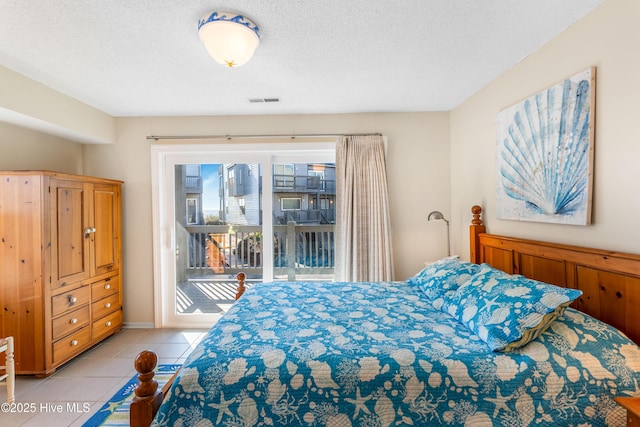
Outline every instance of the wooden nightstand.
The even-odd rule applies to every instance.
[[[640,427],[640,397],[618,397],[614,399],[614,400],[623,407],[627,410],[627,426],[636,426]]]

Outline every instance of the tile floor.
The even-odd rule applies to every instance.
[[[207,329],[126,329],[109,338],[58,369],[47,378],[36,378],[32,376],[18,376],[16,382],[16,403],[20,404],[35,403],[36,412],[18,413],[5,413],[0,410],[0,426],[49,426],[53,427],[72,426],[81,426],[112,396],[131,378],[136,374],[133,363],[135,356],[141,351],[147,349],[157,352],[159,364],[183,363],[187,356],[206,333]],[[0,403],[6,402],[6,387],[0,387]],[[63,409],[59,414],[48,409],[60,403]]]

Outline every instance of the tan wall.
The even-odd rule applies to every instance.
[[[114,118],[103,112],[0,65],[0,121],[9,122],[74,141],[85,143],[111,143],[114,139]]]
[[[468,256],[468,234],[465,228],[468,221],[470,205],[480,204],[485,208],[486,222],[489,232],[636,253],[640,253],[640,229],[637,218],[640,206],[640,86],[637,82],[640,65],[640,2],[633,0],[608,0],[598,8],[451,112],[452,209],[454,216],[455,244],[464,255]],[[596,66],[595,154],[592,226],[575,226],[499,220],[495,216],[496,171],[495,166],[496,141],[494,128],[497,112],[591,66]]]
[[[152,142],[145,137],[152,135],[272,134],[315,133],[381,132],[388,137],[388,172],[396,278],[404,279],[418,271],[425,261],[439,258],[447,254],[444,223],[426,223],[427,212],[440,209],[449,217],[449,113],[359,114],[335,115],[194,117],[154,118],[117,118],[116,143],[109,145],[86,145],[85,150],[85,169],[88,174],[125,180],[123,192],[124,226],[124,301],[126,322],[143,323],[153,321],[153,287],[150,146]]]
[[[83,173],[83,145],[57,137],[26,129],[22,127],[0,122],[0,169],[7,170],[15,169],[20,170],[52,170],[61,172],[79,174]]]

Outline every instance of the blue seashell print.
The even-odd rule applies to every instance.
[[[501,114],[503,121],[502,133],[499,137],[498,164],[498,178],[499,194],[506,196],[498,200],[499,217],[510,219],[524,219],[537,221],[588,224],[592,156],[591,113],[591,73],[576,80],[568,79],[529,98]]]

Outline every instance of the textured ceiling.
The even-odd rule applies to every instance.
[[[0,0],[0,64],[114,116],[137,116],[437,111],[452,109],[589,12],[604,0],[290,0],[264,1],[90,0]],[[260,27],[262,41],[250,63],[230,70],[212,60],[197,37],[197,19],[215,9],[242,12]],[[280,103],[249,103],[250,98],[280,98]]]

